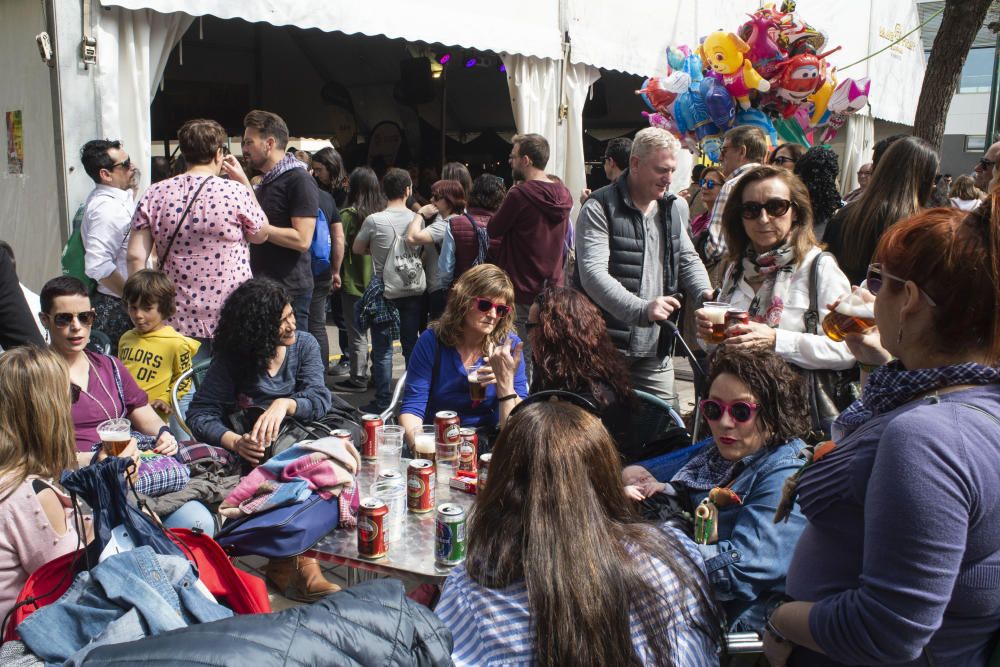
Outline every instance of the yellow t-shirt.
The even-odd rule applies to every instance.
[[[182,373],[192,367],[192,359],[200,347],[200,343],[179,333],[168,324],[157,330],[143,335],[133,328],[121,336],[118,348],[118,356],[135,379],[137,383],[147,394],[151,402],[158,399],[169,404],[171,388]],[[183,397],[190,389],[190,380],[178,390],[178,398]]]

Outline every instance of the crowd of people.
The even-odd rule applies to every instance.
[[[226,131],[214,120],[189,120],[177,133],[183,163],[135,199],[135,168],[120,141],[91,140],[80,155],[94,186],[79,216],[84,275],[52,277],[30,309],[9,248],[0,253],[0,498],[0,615],[9,610],[30,573],[88,539],[59,483],[60,473],[108,457],[97,427],[106,420],[128,419],[132,437],[120,456],[188,465],[196,455],[216,461],[210,483],[141,481],[137,488],[166,525],[216,533],[220,500],[269,456],[287,418],[314,421],[347,407],[340,395],[375,390],[367,412],[386,413],[394,392],[393,343],[399,340],[405,365],[397,416],[409,448],[440,410],[454,410],[494,458],[469,518],[468,555],[444,584],[434,612],[451,632],[455,664],[719,664],[727,632],[757,632],[771,665],[897,664],[984,665],[1000,634],[1000,534],[988,521],[1000,498],[992,476],[1000,472],[1000,143],[992,145],[970,175],[942,176],[936,150],[920,138],[898,135],[879,141],[852,192],[838,192],[838,156],[826,146],[771,145],[758,127],[738,126],[725,133],[720,163],[698,167],[687,190],[670,194],[681,144],[658,127],[608,142],[603,166],[610,185],[575,195],[546,170],[550,144],[538,134],[514,135],[509,159],[514,183],[449,162],[423,201],[406,169],[347,168],[337,150],[294,151],[282,118],[258,109],[246,115],[241,160],[228,152]],[[678,335],[693,343],[704,372],[696,416],[712,435],[666,476],[636,462],[638,396],[647,394],[680,412],[672,359]],[[312,559],[271,559],[266,577],[293,598],[310,602],[338,590]],[[847,299],[873,309],[868,325],[835,340],[817,325]],[[719,337],[713,307],[720,302],[741,314]],[[340,361],[330,356],[328,309],[339,332]]]

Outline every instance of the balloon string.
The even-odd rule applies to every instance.
[[[838,67],[836,71],[841,72],[846,69],[863,62],[876,56],[898,44],[910,35],[921,29],[928,23],[944,11],[945,7],[943,6],[932,14],[922,23],[912,30],[903,35],[883,48],[856,61],[848,65],[842,67]]]

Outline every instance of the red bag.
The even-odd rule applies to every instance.
[[[271,609],[265,582],[259,578],[236,568],[219,545],[210,536],[185,529],[178,528],[169,530],[171,536],[197,568],[200,580],[218,601],[238,614],[270,613]],[[5,630],[4,641],[17,639],[16,627],[34,611],[54,602],[67,591],[77,573],[69,571],[75,560],[78,572],[87,560],[82,550],[66,554],[47,563],[30,575],[16,601],[20,603],[36,595],[41,596],[15,610]]]

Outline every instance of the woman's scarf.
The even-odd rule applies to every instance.
[[[910,371],[905,369],[900,361],[894,360],[872,372],[865,385],[861,397],[848,407],[835,421],[842,438],[873,418],[891,411],[918,396],[934,390],[957,385],[984,385],[1000,383],[1000,368],[987,366],[973,362],[935,368],[927,368]]]
[[[777,328],[780,323],[795,266],[794,261],[795,257],[794,248],[787,242],[781,246],[757,256],[752,247],[748,247],[746,254],[734,271],[733,281],[727,296],[731,298],[737,287],[741,278],[745,278],[749,283],[763,276],[763,282],[758,289],[748,311],[751,320],[764,323],[773,328]],[[761,313],[761,304],[766,304],[765,310]]]
[[[714,443],[710,443],[692,457],[688,461],[675,475],[670,481],[673,484],[681,485],[696,491],[708,490],[730,481],[733,470],[737,462],[728,460],[722,457]]]

